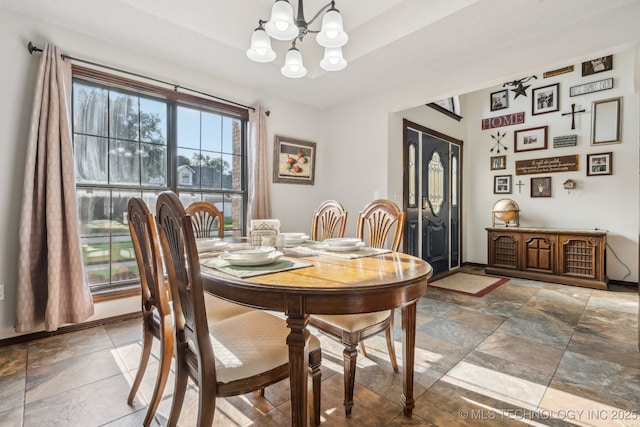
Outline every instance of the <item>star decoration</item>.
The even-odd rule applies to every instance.
[[[523,85],[533,78],[534,79],[538,79],[535,75],[528,77],[524,78],[503,84],[503,87],[508,86],[512,86],[516,88],[510,90],[515,93],[514,99],[520,95],[527,96],[526,89],[530,87],[530,85]]]
[[[511,91],[515,93],[514,99],[515,98],[516,98],[520,95],[527,96],[525,90],[531,86],[529,85],[524,86],[522,83],[519,83],[517,87],[515,89],[511,89]]]

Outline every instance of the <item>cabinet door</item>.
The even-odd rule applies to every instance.
[[[519,249],[520,235],[517,233],[490,232],[488,235],[489,255],[488,266],[519,270]]]
[[[522,268],[525,271],[539,272],[553,274],[556,272],[556,263],[555,248],[557,239],[555,235],[541,234],[523,234],[523,243],[525,256],[523,260],[524,264]]]
[[[559,237],[559,274],[568,276],[598,280],[604,280],[604,238],[597,236],[578,236],[565,235]]]

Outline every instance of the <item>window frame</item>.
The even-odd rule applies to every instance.
[[[179,86],[170,89],[111,73],[72,64],[72,82],[86,83],[110,90],[115,90],[136,96],[167,102],[167,128],[166,143],[167,169],[166,182],[164,186],[137,184],[137,185],[113,183],[100,184],[75,182],[75,189],[100,189],[106,191],[137,191],[141,193],[156,193],[167,190],[173,191],[180,195],[180,191],[199,194],[202,199],[210,195],[230,195],[241,198],[241,207],[240,224],[234,224],[234,231],[246,235],[246,216],[248,200],[247,162],[248,138],[247,133],[249,113],[248,109],[177,91]],[[241,183],[239,189],[211,188],[194,188],[192,192],[180,187],[177,167],[178,159],[177,130],[177,107],[186,107],[209,112],[241,121],[240,130],[241,145],[240,150],[241,164],[240,177]],[[122,297],[139,291],[139,278],[113,282],[111,272],[108,283],[89,285],[93,296],[118,295]],[[109,256],[109,268],[112,272],[112,254]],[[109,202],[113,202],[113,195],[109,194]],[[109,233],[109,241],[111,245],[113,236]],[[155,206],[150,206],[151,211],[155,211]]]

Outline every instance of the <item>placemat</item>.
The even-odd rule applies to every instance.
[[[257,266],[238,266],[230,265],[228,261],[215,257],[201,260],[201,264],[240,278],[245,278],[274,273],[290,270],[313,266],[314,264],[302,262],[295,260],[281,258],[272,264]]]
[[[392,252],[390,249],[381,249],[369,247],[365,247],[358,250],[339,252],[326,250],[316,245],[306,245],[302,246],[297,246],[290,249],[300,252],[319,255],[323,255],[346,259],[353,259],[384,254]]]

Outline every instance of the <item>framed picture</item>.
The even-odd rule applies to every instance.
[[[314,185],[316,150],[316,143],[310,142],[279,136],[275,136],[274,149],[274,156],[273,179],[273,183],[289,183]]]
[[[551,177],[532,177],[531,180],[531,197],[551,197]]]
[[[612,175],[612,152],[606,152],[608,153],[587,154],[587,176],[604,175]]]
[[[492,156],[491,159],[491,170],[495,170],[506,169],[506,156],[502,155],[504,156]]]
[[[512,190],[512,175],[504,175],[500,176],[494,176],[494,194],[511,194]]]
[[[508,91],[506,88],[505,90],[501,90],[490,94],[490,101],[491,111],[494,111],[506,108],[508,107]]]
[[[514,152],[518,152],[547,149],[547,134],[548,126],[540,126],[540,127],[518,130],[514,131]]]
[[[558,111],[559,109],[559,83],[554,84],[538,88],[532,89],[532,115],[536,115],[541,114]]]
[[[613,66],[612,55],[608,55],[610,56],[601,57],[589,60],[582,63],[582,77],[606,71],[611,70]]]
[[[592,102],[592,121],[591,146],[596,145],[615,144],[621,142],[621,133],[622,129],[621,124],[622,97],[605,99]]]

